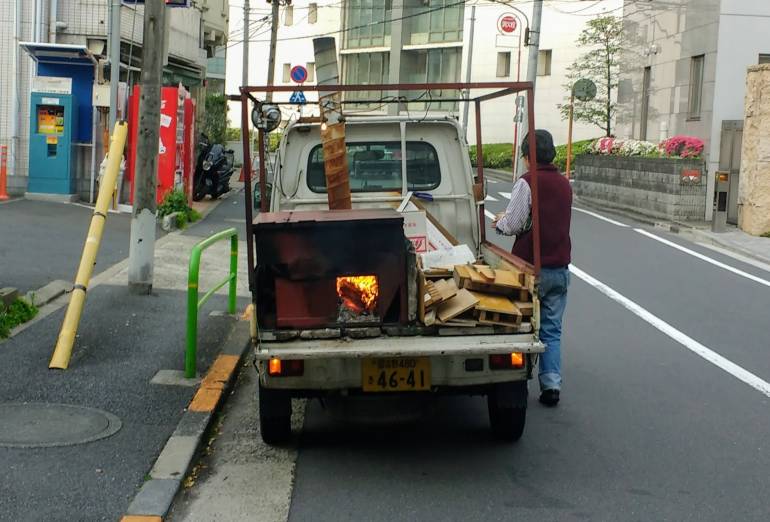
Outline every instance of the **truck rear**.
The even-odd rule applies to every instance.
[[[291,398],[322,397],[467,394],[487,396],[491,431],[502,440],[517,440],[522,434],[526,420],[527,387],[537,355],[544,350],[537,336],[539,314],[534,268],[482,239],[477,198],[484,199],[475,182],[461,128],[452,118],[367,117],[347,119],[347,149],[353,210],[328,211],[319,122],[295,122],[286,128],[277,157],[269,211],[258,215],[252,226],[256,248],[253,288],[255,306],[254,343],[260,384],[259,403],[262,438],[269,443],[280,443],[290,436]],[[416,217],[425,219],[425,236],[410,234],[409,225]],[[495,302],[505,299],[518,313],[495,309]],[[432,299],[442,299],[436,286],[444,288],[446,301],[430,311]],[[466,267],[476,276],[468,277]]]

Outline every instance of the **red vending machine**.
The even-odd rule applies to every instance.
[[[177,188],[184,190],[190,200],[190,190],[187,178],[191,179],[190,164],[195,161],[186,159],[188,145],[194,148],[194,134],[191,141],[187,141],[190,134],[186,130],[186,109],[194,107],[188,91],[181,84],[177,87],[163,87],[161,91],[161,107],[156,201],[160,203],[166,194]],[[129,200],[133,205],[136,165],[136,150],[138,134],[140,86],[136,85],[130,98],[129,105],[128,171],[130,186]]]

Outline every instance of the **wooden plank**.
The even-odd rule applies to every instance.
[[[439,294],[441,298],[441,302],[444,302],[454,297],[458,293],[458,289],[454,281],[450,279],[442,279],[434,282],[434,287]]]
[[[472,283],[477,284],[485,284],[489,282],[471,265],[466,265],[467,271],[468,274]]]
[[[515,315],[520,313],[518,309],[511,300],[503,296],[486,294],[475,292],[471,292],[479,301],[475,308],[478,310],[482,310]]]
[[[496,312],[492,312],[484,310],[479,310],[479,324],[488,325],[507,326],[505,327],[520,326],[522,318],[520,314],[519,315],[501,314]]]
[[[496,277],[495,270],[490,267],[486,265],[474,265],[475,270],[484,278],[487,283],[495,281]]]
[[[534,302],[527,302],[517,301],[514,303],[521,312],[524,317],[529,317],[533,316],[534,312]]]
[[[471,279],[469,271],[466,265],[458,265],[454,267],[454,280],[458,289],[465,288]]]
[[[423,295],[425,309],[429,310],[438,305],[443,299],[441,292],[436,287],[435,283],[432,281],[425,281],[425,292]]]
[[[494,285],[503,286],[511,288],[522,288],[524,285],[523,274],[517,271],[515,272],[507,270],[497,270],[495,273]]]
[[[442,322],[446,322],[475,307],[478,301],[470,292],[464,289],[460,289],[457,294],[457,295],[440,305],[437,311],[437,316]]]

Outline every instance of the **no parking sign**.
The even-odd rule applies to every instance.
[[[290,72],[290,76],[292,81],[296,83],[301,84],[307,80],[308,74],[307,70],[304,66],[298,65],[292,68]]]

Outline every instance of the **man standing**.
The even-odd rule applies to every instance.
[[[562,319],[565,308],[570,277],[568,266],[571,260],[570,222],[571,218],[572,192],[569,182],[552,163],[556,153],[551,134],[544,130],[536,130],[536,161],[529,159],[529,135],[522,141],[521,152],[528,171],[514,184],[510,202],[505,212],[498,215],[492,223],[500,234],[517,236],[511,253],[530,263],[534,263],[533,235],[531,229],[531,186],[534,169],[538,180],[540,231],[541,269],[538,293],[540,300],[540,338],[547,350],[541,355],[539,364],[540,402],[547,406],[556,406],[559,402],[561,386],[561,345]]]

